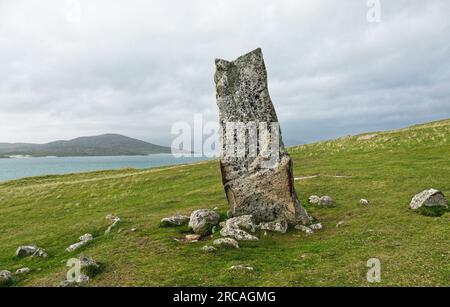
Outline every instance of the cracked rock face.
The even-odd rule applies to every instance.
[[[222,132],[222,148],[220,161],[223,183],[229,205],[229,217],[235,217],[245,215],[252,215],[256,223],[280,220],[285,220],[292,225],[310,223],[310,218],[300,203],[295,192],[292,161],[284,147],[276,113],[269,94],[267,80],[267,74],[261,49],[257,49],[231,62],[220,59],[216,60],[216,72],[215,76],[217,104],[219,109]],[[228,145],[234,141],[234,148]],[[238,144],[245,144],[243,148]]]

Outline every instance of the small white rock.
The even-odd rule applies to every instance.
[[[30,271],[30,269],[26,267],[19,269],[15,272],[16,275],[25,274],[29,273]]]
[[[315,234],[314,233],[314,231],[310,228],[306,226],[302,225],[297,225],[296,224],[295,229],[300,230],[304,232],[309,235]]]
[[[309,228],[313,230],[321,230],[323,227],[321,223],[317,223],[315,224],[309,225]]]
[[[362,205],[366,206],[370,204],[370,202],[366,199],[361,199],[359,202],[360,205]]]

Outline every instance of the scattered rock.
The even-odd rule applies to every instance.
[[[85,245],[89,242],[93,240],[93,236],[90,234],[85,234],[79,238],[79,242],[76,243],[69,246],[66,250],[68,252],[72,252]]]
[[[313,195],[309,197],[309,203],[315,205],[319,204],[320,201],[320,197],[316,195]]]
[[[225,245],[231,246],[235,248],[239,248],[239,242],[232,238],[222,238],[214,240],[213,244],[218,246]]]
[[[336,228],[338,228],[346,225],[346,222],[344,221],[340,221],[336,224]]]
[[[0,287],[2,286],[6,286],[12,283],[13,281],[13,274],[9,271],[5,270],[1,270],[0,273]]]
[[[118,223],[119,223],[121,219],[117,216],[110,214],[108,215],[107,215],[105,219],[108,221],[109,226],[106,230],[104,234],[106,235],[110,233],[112,229],[112,228],[116,227]]]
[[[278,219],[284,219],[290,224],[310,224],[310,218],[298,200],[295,191],[292,161],[283,143],[279,127],[274,127],[274,123],[278,123],[277,116],[268,91],[267,74],[261,49],[257,49],[231,62],[220,59],[216,60],[216,70],[215,77],[217,102],[222,130],[222,144],[237,145],[235,139],[235,127],[230,127],[229,123],[243,124],[244,128],[238,130],[243,133],[238,138],[245,144],[254,144],[258,149],[247,155],[236,154],[233,146],[226,146],[225,150],[221,150],[220,164],[224,187],[229,206],[229,218],[247,215],[252,215],[256,223],[274,221]],[[233,139],[229,139],[231,130],[233,130]],[[249,130],[245,128],[246,124],[252,125]],[[244,133],[251,130],[256,133]]]
[[[424,206],[427,207],[441,207],[446,209],[448,208],[447,201],[445,198],[444,194],[440,191],[435,189],[430,189],[422,192],[416,195],[415,195],[410,204],[410,208],[414,210],[416,210]]]
[[[242,270],[253,271],[254,269],[253,267],[245,265],[239,264],[241,265],[234,265],[229,268],[229,270]]]
[[[263,223],[260,223],[258,227],[262,230],[274,231],[275,232],[286,233],[288,228],[288,224],[286,220],[280,220],[276,221]]]
[[[319,205],[324,206],[334,206],[334,202],[332,198],[329,196],[323,196],[321,197],[320,197],[319,201]]]
[[[90,279],[87,275],[81,274],[80,275],[78,279],[73,281],[65,280],[60,282],[60,287],[72,287],[78,285],[84,285],[88,283],[89,283]]]
[[[314,233],[314,231],[310,228],[306,226],[302,225],[297,225],[296,224],[295,229],[300,230],[304,232],[309,235],[315,234]]]
[[[225,224],[225,225],[220,232],[221,236],[226,237],[232,237],[239,241],[257,241],[258,239],[257,237],[248,233],[247,231],[255,231],[256,226],[253,221],[252,215],[246,215],[228,219]]]
[[[321,223],[315,223],[317,224],[313,224],[309,225],[309,228],[315,231],[317,230],[321,230],[323,227]]]
[[[366,206],[370,204],[370,202],[366,199],[361,199],[359,202],[360,205],[362,205]]]
[[[81,273],[91,278],[95,277],[100,271],[101,270],[101,266],[97,263],[95,262],[91,256],[85,255],[81,255],[79,259],[80,260],[81,268]]]
[[[173,216],[163,218],[160,223],[160,226],[163,227],[169,227],[180,226],[185,224],[189,222],[190,218],[191,217],[187,216],[178,214]]]
[[[29,245],[31,246],[20,246],[16,251],[16,257],[21,258],[29,256],[36,257],[47,258],[48,256],[47,252],[41,248],[38,248],[40,247]]]
[[[217,249],[215,247],[211,246],[204,246],[202,249],[203,252],[208,253],[212,253],[216,251]]]
[[[17,275],[26,274],[30,272],[30,269],[28,267],[24,267],[24,268],[19,269],[14,273]]]
[[[185,236],[186,240],[187,241],[192,242],[196,242],[201,239],[201,236],[197,234],[189,234]]]
[[[132,232],[136,232],[137,230],[137,228],[131,228],[130,231]]]
[[[200,209],[192,212],[189,223],[189,227],[197,234],[204,236],[211,234],[212,227],[218,224],[220,217],[218,213],[212,210],[206,209]]]

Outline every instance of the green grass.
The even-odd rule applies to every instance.
[[[311,237],[293,229],[284,235],[273,233],[260,237],[260,242],[241,242],[241,249],[222,249],[214,254],[203,254],[201,247],[212,242],[178,243],[173,238],[182,237],[187,228],[159,228],[160,218],[177,213],[188,214],[195,209],[219,207],[220,213],[225,216],[227,204],[221,183],[218,161],[211,161],[192,165],[146,170],[120,170],[24,179],[0,184],[0,268],[12,271],[24,266],[30,267],[33,271],[16,282],[14,286],[56,286],[64,279],[68,269],[65,265],[68,259],[84,253],[91,256],[102,265],[102,272],[91,281],[90,286],[351,286],[450,286],[450,214],[446,212],[438,217],[423,216],[407,209],[411,198],[420,191],[433,187],[450,197],[450,119],[391,132],[383,132],[364,139],[358,136],[291,148],[290,152],[294,160],[294,173],[297,177],[319,174],[317,178],[295,181],[299,197],[310,213],[324,224],[324,229]],[[47,259],[14,259],[16,247],[25,244],[35,244],[46,249],[51,256]],[[380,258],[382,265],[382,283],[370,285],[366,280],[368,258]],[[319,208],[305,203],[311,194],[332,196],[338,205],[334,208]],[[91,243],[71,254],[64,250],[84,233],[91,233],[97,236]],[[108,213],[116,213],[123,221],[107,236],[102,235],[107,226],[104,219]],[[228,271],[229,266],[243,264],[255,267],[253,272]],[[366,207],[358,204],[360,198],[367,198],[372,204]],[[344,226],[336,228],[338,221],[346,221]]]

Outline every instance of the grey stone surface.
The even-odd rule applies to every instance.
[[[26,274],[30,272],[30,269],[27,267],[23,267],[25,268],[21,268],[17,270],[16,270],[15,274],[18,275],[22,274]]]
[[[204,246],[203,248],[202,246],[202,251],[205,253],[212,253],[216,251],[217,249],[215,247],[211,246]]]
[[[215,76],[217,104],[219,109],[221,127],[225,129],[222,139],[222,149],[226,149],[227,144],[236,136],[227,135],[226,130],[227,122],[240,123],[245,124],[254,123],[259,135],[258,146],[259,153],[266,152],[270,139],[279,144],[274,150],[276,154],[272,155],[276,163],[268,163],[268,159],[273,162],[268,156],[251,154],[247,150],[244,155],[230,155],[228,150],[222,150],[220,161],[223,183],[229,206],[229,217],[235,217],[245,215],[252,215],[256,223],[273,221],[279,219],[284,219],[290,224],[295,225],[299,223],[310,224],[310,218],[300,203],[295,192],[292,161],[284,147],[279,127],[272,129],[264,136],[260,124],[264,123],[270,128],[272,123],[278,123],[278,119],[268,91],[267,74],[261,49],[257,49],[240,57],[233,62],[217,59]],[[245,135],[245,140],[248,145],[249,136]]]
[[[173,216],[163,218],[161,221],[161,227],[169,227],[180,226],[188,223],[190,219],[190,217],[188,216],[178,214]]]
[[[320,197],[316,195],[313,195],[309,197],[309,203],[312,204],[319,204],[320,198]]]
[[[315,230],[321,230],[323,227],[321,223],[315,223],[317,224],[312,224],[308,226],[310,229]]]
[[[1,270],[0,273],[0,286],[6,286],[12,282],[13,280],[13,274],[9,271],[5,270]]]
[[[448,208],[447,201],[444,195],[441,191],[434,189],[430,189],[428,190],[422,191],[422,192],[414,196],[410,204],[410,208],[414,210],[416,210],[422,207],[422,206],[431,207],[439,207]]]
[[[371,203],[366,199],[361,199],[359,202],[359,204],[365,206],[367,206]]]
[[[229,268],[229,270],[240,270],[253,271],[254,269],[253,267],[246,265],[240,264],[238,265],[234,265]]]
[[[334,206],[334,200],[329,196],[322,196],[319,201],[319,205],[324,206]]]
[[[107,215],[105,219],[106,219],[109,225],[110,226],[106,229],[104,234],[106,235],[110,233],[113,228],[116,227],[121,220],[120,217],[119,217],[115,215],[110,214],[108,215]]]
[[[288,224],[286,220],[275,220],[277,221],[268,222],[264,222],[259,224],[258,227],[262,230],[266,230],[275,232],[286,233],[288,229]]]
[[[73,244],[69,246],[66,250],[68,252],[72,252],[87,244],[88,243],[93,240],[93,236],[90,234],[84,234],[86,235],[82,235],[79,239],[79,242]]]
[[[16,251],[16,257],[21,258],[29,256],[45,258],[49,257],[48,256],[47,252],[43,249],[33,245],[30,245],[26,246],[20,246]]]
[[[206,209],[202,209],[192,212],[190,217],[189,226],[195,233],[204,236],[211,234],[213,227],[219,223],[220,217],[218,213],[212,210]]]
[[[302,225],[296,225],[295,228],[296,229],[306,233],[306,234],[310,235],[314,234],[314,231],[309,227]]]
[[[235,248],[239,248],[239,242],[232,238],[221,238],[213,241],[213,244],[219,246],[223,245],[230,246]]]
[[[259,239],[255,236],[250,234],[248,231],[254,232],[256,227],[254,223],[251,215],[245,215],[237,217],[228,219],[223,227],[220,232],[221,236],[226,237],[231,237],[239,241],[256,241]]]

